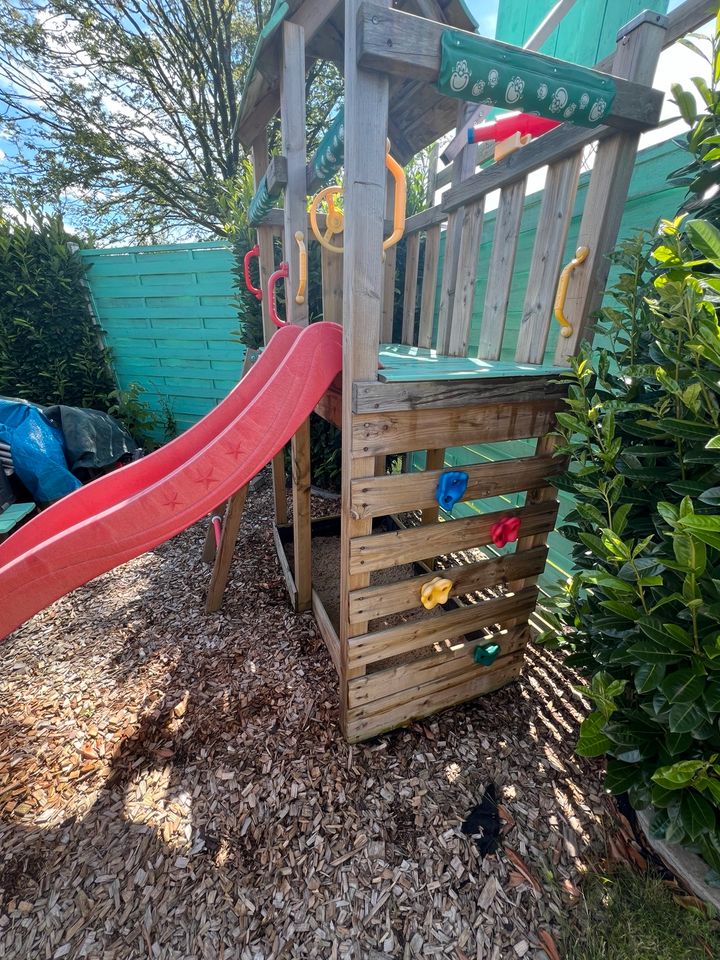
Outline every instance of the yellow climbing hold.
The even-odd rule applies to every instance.
[[[420,597],[423,606],[427,609],[433,609],[436,605],[446,603],[453,585],[452,581],[445,578],[436,577],[422,585]]]

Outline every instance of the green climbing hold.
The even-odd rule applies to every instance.
[[[474,660],[477,664],[487,666],[493,664],[500,652],[500,645],[496,643],[492,643],[484,646],[480,645],[475,648],[474,653]]]

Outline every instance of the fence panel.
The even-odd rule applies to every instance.
[[[170,408],[180,431],[195,423],[227,394],[239,377],[246,348],[231,336],[239,324],[231,276],[232,257],[229,245],[221,241],[172,245],[84,250],[80,253],[89,268],[87,276],[92,303],[105,338],[120,385],[125,390],[133,381],[145,388],[143,398],[162,419]]]

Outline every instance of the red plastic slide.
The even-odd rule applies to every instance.
[[[287,443],[327,390],[342,367],[342,328],[335,324],[320,321],[304,329],[289,326],[277,332],[256,363],[225,400],[194,427],[152,455],[86,485],[47,509],[0,546],[0,639],[37,612],[72,589],[162,543],[193,524],[244,485]]]

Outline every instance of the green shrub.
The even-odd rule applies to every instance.
[[[568,411],[558,415],[562,440],[559,451],[570,456],[570,470],[557,484],[574,495],[576,503],[560,532],[574,544],[573,559],[578,571],[555,604],[564,640],[575,650],[570,660],[591,678],[586,693],[595,709],[582,723],[578,752],[586,756],[608,755],[606,786],[614,793],[627,792],[634,807],[656,807],[655,828],[669,840],[696,844],[712,867],[720,871],[720,521],[720,334],[716,314],[720,282],[709,270],[720,265],[720,234],[704,221],[690,221],[682,234],[679,220],[664,223],[662,242],[651,250],[641,237],[623,243],[614,258],[623,270],[612,292],[616,305],[603,310],[609,347],[584,348],[569,373]],[[712,254],[711,263],[696,253],[688,237]]]
[[[573,543],[573,559],[578,572],[554,600],[556,636],[574,650],[570,660],[590,678],[585,692],[595,708],[582,723],[578,754],[608,757],[606,783],[611,793],[627,793],[634,808],[654,807],[654,829],[660,837],[697,848],[715,871],[720,872],[720,426],[720,331],[716,314],[720,290],[720,195],[706,189],[719,180],[720,48],[717,32],[710,44],[711,87],[698,77],[693,81],[706,107],[700,115],[693,96],[676,85],[672,93],[691,131],[677,142],[691,153],[691,160],[670,178],[689,187],[682,214],[662,223],[659,236],[642,235],[621,244],[613,258],[621,272],[611,294],[614,304],[602,310],[604,346],[584,346],[569,375],[568,411],[560,414],[561,453],[569,455],[570,468],[557,485],[573,494],[576,503],[560,532]],[[706,219],[688,218],[700,209]]]
[[[58,403],[107,410],[115,383],[88,308],[83,282],[86,269],[81,259],[67,247],[72,238],[64,229],[61,219],[33,214],[32,222],[14,222],[0,217],[0,393],[47,405]]]

